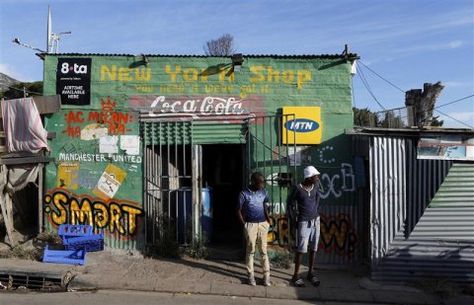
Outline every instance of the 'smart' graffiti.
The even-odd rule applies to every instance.
[[[101,198],[96,198],[86,195],[78,195],[70,193],[62,189],[55,189],[47,194],[44,199],[44,210],[47,216],[48,221],[54,226],[58,226],[62,224],[86,224],[91,225],[96,229],[103,229],[105,233],[117,233],[125,237],[133,237],[137,232],[138,224],[141,220],[144,211],[134,202],[118,200],[105,200]]]

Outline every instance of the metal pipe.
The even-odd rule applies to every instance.
[[[273,159],[273,133],[274,131],[272,127],[274,120],[271,119],[267,121],[269,121],[270,141],[270,145],[271,149],[270,154],[270,177],[271,184],[270,188],[271,192],[271,214],[273,217],[274,205],[274,185],[274,178]]]

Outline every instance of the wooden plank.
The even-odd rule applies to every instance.
[[[47,137],[48,139],[52,139],[56,137],[56,132],[48,132]],[[5,132],[2,130],[0,130],[0,138],[5,138]]]
[[[52,161],[54,159],[47,156],[26,157],[22,158],[3,158],[3,155],[1,159],[0,157],[0,164],[11,165],[27,164],[42,163],[48,163]]]
[[[9,153],[2,156],[3,159],[10,158],[21,158],[32,157],[43,156],[43,154],[41,153],[23,152],[11,152],[13,153]]]
[[[60,95],[56,95],[52,96],[37,96],[33,97],[35,103],[37,107],[40,114],[50,114],[58,112],[60,109],[61,104],[61,100]]]
[[[56,132],[48,132],[47,137],[47,139],[52,139],[56,138]]]
[[[7,193],[2,196],[4,200],[0,200],[0,204],[4,221],[8,238],[10,242],[10,246],[12,247],[16,246],[16,241],[14,240],[13,233],[13,222],[12,203],[10,195]]]
[[[10,242],[11,243],[13,239],[13,232],[12,234],[13,229],[9,218],[7,214],[6,199],[7,196],[10,196],[7,194],[3,196],[0,196],[0,208],[2,212],[2,215],[3,217],[7,235]]]
[[[58,112],[60,110],[61,102],[60,95],[55,95],[53,96],[37,96],[33,97],[33,99],[35,103],[40,114],[44,115],[45,114],[50,114]],[[0,110],[0,118],[2,118],[2,114]]]

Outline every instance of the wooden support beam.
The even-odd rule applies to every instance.
[[[10,165],[29,164],[44,163],[48,163],[53,160],[53,159],[48,156],[44,156],[40,155],[38,156],[24,157],[20,157],[12,158],[10,157],[6,158],[2,156],[2,158],[0,158],[0,164]]]
[[[16,246],[16,241],[14,240],[13,233],[14,228],[13,227],[13,219],[12,204],[12,200],[10,196],[10,194],[6,193],[1,195],[0,198],[0,204],[1,208],[7,235],[10,243],[10,245],[12,248]]]
[[[41,163],[39,164],[38,175],[38,233],[42,233],[44,231],[43,218],[43,189],[44,191],[43,184],[44,166],[45,165]]]

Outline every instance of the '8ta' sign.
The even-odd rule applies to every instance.
[[[58,58],[58,61],[56,77],[56,90],[57,94],[61,95],[61,103],[64,105],[90,105],[91,62],[91,58]]]

